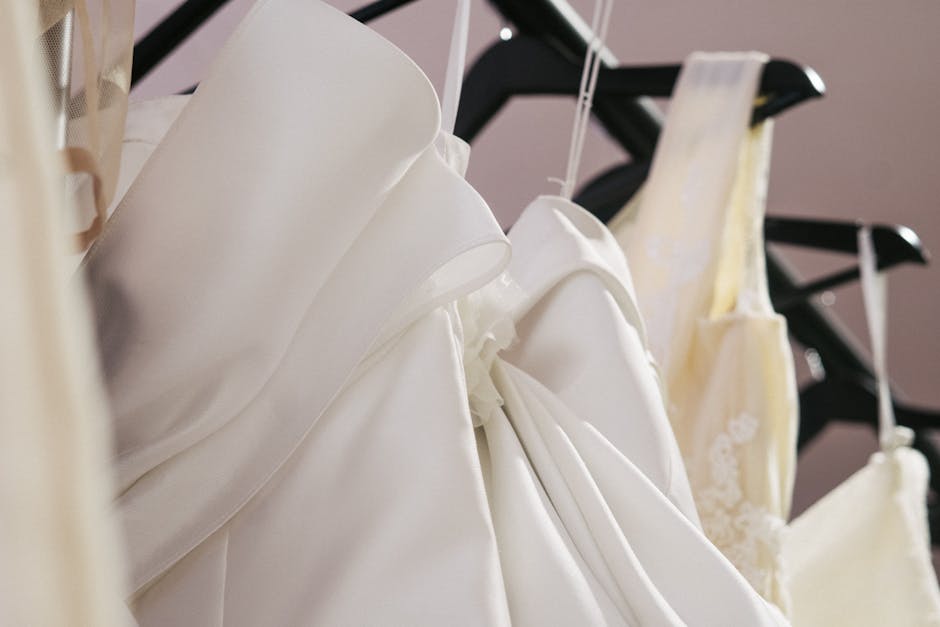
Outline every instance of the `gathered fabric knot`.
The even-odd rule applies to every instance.
[[[504,401],[493,379],[492,372],[493,366],[500,352],[510,347],[516,338],[513,312],[523,299],[522,290],[505,273],[479,290],[459,300],[457,306],[463,333],[463,360],[469,403],[474,426],[480,426],[502,407]]]
[[[895,426],[883,439],[881,446],[883,452],[888,453],[903,447],[910,447],[913,443],[915,439],[915,434],[913,430],[907,427],[901,426]]]

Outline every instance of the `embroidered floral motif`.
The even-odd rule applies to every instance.
[[[785,521],[763,507],[752,502],[745,497],[742,487],[738,457],[738,450],[752,441],[757,434],[759,422],[753,415],[743,413],[728,421],[725,430],[716,436],[708,450],[709,474],[706,485],[696,485],[693,491],[705,534],[738,569],[757,591],[770,600],[786,603],[779,597],[785,593],[782,582],[783,571],[781,561]]]

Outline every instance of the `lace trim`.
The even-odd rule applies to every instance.
[[[742,413],[728,421],[725,430],[716,436],[708,450],[708,483],[704,485],[693,485],[693,491],[705,534],[763,597],[787,609],[783,579],[782,551],[786,523],[782,518],[745,498],[741,485],[738,451],[752,442],[757,434],[759,423],[757,418],[747,413]],[[687,462],[687,467],[695,467]]]

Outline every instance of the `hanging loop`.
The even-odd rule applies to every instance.
[[[865,226],[859,230],[858,241],[861,281],[866,317],[870,337],[873,363],[876,378],[878,398],[879,438],[881,449],[887,452],[902,446],[910,445],[913,440],[913,432],[909,429],[897,426],[891,397],[890,384],[887,372],[887,287],[885,274],[878,271],[870,226]]]

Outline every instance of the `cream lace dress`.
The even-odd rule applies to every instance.
[[[611,228],[630,261],[639,305],[647,324],[652,352],[660,365],[667,392],[668,412],[684,459],[704,532],[764,597],[786,610],[787,598],[781,550],[794,478],[797,399],[795,379],[784,319],[773,312],[769,301],[763,257],[762,222],[767,181],[771,132],[769,122],[748,131],[753,100],[766,56],[756,53],[732,54],[693,54],[684,65],[648,181],[635,200],[614,219]]]

